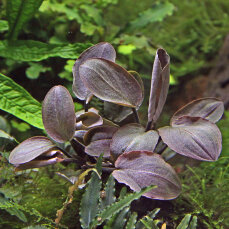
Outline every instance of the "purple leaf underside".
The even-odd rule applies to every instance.
[[[165,103],[167,97],[169,85],[170,69],[170,58],[169,56],[164,49],[158,49],[155,57],[152,74],[151,87],[149,102],[148,113],[148,122],[150,122],[155,123],[159,117],[161,113]]]
[[[25,163],[30,161],[50,150],[54,148],[55,146],[47,137],[39,136],[35,136],[37,137],[33,137],[26,140],[21,143],[16,147],[14,149],[11,153],[9,157],[9,162],[12,164],[17,165]]]
[[[82,53],[76,61],[73,67],[73,91],[77,98],[81,100],[85,100],[88,102],[92,96],[92,94],[84,84],[79,74],[79,66],[85,61],[90,58],[101,58],[109,60],[115,62],[116,54],[116,53],[112,45],[106,42],[101,42],[89,48]]]
[[[96,58],[92,59],[89,59],[79,66],[79,73],[82,80],[84,84],[94,95],[103,100],[117,104],[129,107],[139,107],[143,100],[143,96],[141,87],[137,80],[122,67],[110,61],[103,59]]]

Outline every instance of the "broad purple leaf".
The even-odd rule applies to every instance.
[[[176,198],[181,192],[181,185],[179,179],[174,170],[170,165],[163,160],[161,156],[155,153],[144,151],[130,151],[132,152],[127,152],[118,157],[115,163],[116,169],[112,174],[118,182],[128,185],[131,189],[135,191],[139,191],[143,188],[151,185],[155,185],[158,187],[148,192],[143,195],[149,198],[156,199],[167,200]]]
[[[176,112],[173,116],[171,120],[171,125],[177,119],[178,119],[183,116],[198,117],[200,117],[208,120],[215,123],[222,117],[224,111],[224,107],[223,102],[215,98],[202,98],[193,101],[184,106]]]
[[[138,134],[142,134],[145,132],[145,128],[139,124],[133,123],[129,124],[128,124],[122,127],[113,135],[111,145],[111,154],[113,159],[115,160],[119,157],[118,156],[122,154],[133,140],[136,137],[140,135]]]
[[[77,98],[81,100],[87,100],[87,101],[92,97],[92,93],[85,87],[83,82],[80,77],[79,72],[79,66],[86,60],[90,58],[101,58],[109,60],[115,62],[116,54],[116,53],[112,45],[106,42],[101,42],[89,48],[82,53],[76,61],[73,67],[73,91]]]
[[[157,132],[153,130],[152,130],[142,133],[135,137],[133,139],[125,150],[125,152],[136,151],[140,150],[141,151],[147,151],[154,152],[154,150],[158,142],[159,136]]]
[[[221,152],[222,146],[222,137],[220,131],[217,126],[213,123],[205,119],[196,117],[183,116],[178,119],[173,121],[173,126],[171,127],[167,126],[159,129],[159,134],[165,144],[174,151],[182,155],[193,158],[198,160],[209,161],[213,161],[217,160]]]
[[[47,166],[55,164],[63,161],[64,160],[63,155],[62,153],[56,153],[56,156],[49,158],[41,160],[42,159],[35,159],[26,163],[22,164],[21,164],[15,168],[15,171],[19,171],[27,169],[38,168]]]
[[[164,106],[167,97],[169,85],[170,69],[169,65],[170,63],[170,58],[166,51],[162,49],[158,49],[155,57],[152,74],[151,87],[149,102],[148,113],[148,122],[151,123],[155,123],[160,115]]]
[[[72,98],[70,94],[66,88],[62,86],[56,86],[52,88],[47,94],[44,100],[42,107],[42,114],[43,122],[45,129],[50,137],[54,140],[61,143],[68,141],[72,139],[75,131],[75,127],[76,119],[74,109],[74,104]]]
[[[111,139],[103,139],[101,140],[97,140],[92,142],[87,146],[85,147],[85,151],[88,155],[95,156],[99,157],[101,153],[102,154],[103,152],[103,157],[107,158],[110,157],[110,147]]]
[[[9,162],[12,164],[17,165],[28,162],[50,150],[54,148],[55,146],[48,138],[40,136],[36,136],[28,139],[19,144],[11,153],[9,157]]]
[[[105,139],[111,139],[113,135],[118,129],[118,128],[113,126],[109,126],[103,125],[104,126],[100,126],[92,128],[86,133],[84,137],[84,141],[85,145],[87,145],[94,141]]]
[[[141,87],[143,98],[144,96],[144,84],[142,79],[138,72],[134,71],[128,71],[128,73],[130,73],[138,82]]]
[[[137,80],[122,67],[110,61],[103,59],[95,58],[93,59],[89,59],[79,66],[79,73],[82,80],[84,84],[94,95],[103,100],[125,106],[130,107],[139,107],[143,100],[143,96],[141,87]]]

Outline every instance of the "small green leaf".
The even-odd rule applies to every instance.
[[[108,219],[114,215],[116,213],[120,211],[127,206],[134,200],[139,198],[140,197],[145,193],[150,191],[151,189],[155,187],[156,186],[150,186],[148,187],[143,189],[139,192],[132,193],[128,195],[127,195],[122,199],[119,201],[112,204],[103,210],[96,218],[93,222],[92,221],[91,228],[92,228],[103,223],[106,219]]]
[[[51,68],[44,67],[42,64],[36,63],[30,63],[30,68],[29,66],[26,70],[26,76],[31,79],[37,79],[40,75],[40,73],[43,73],[49,70],[51,70]]]
[[[189,229],[196,229],[197,227],[197,216],[193,216],[193,217],[188,228]]]
[[[13,81],[13,80],[6,76],[0,73],[0,109],[1,109],[13,115],[34,126],[41,129],[44,129],[42,121],[41,108],[41,104],[36,100],[22,87]]]
[[[27,222],[27,219],[23,212],[19,209],[18,208],[15,204],[6,198],[5,198],[0,195],[0,209],[6,210],[9,214],[14,215],[20,219],[21,221],[26,222]]]
[[[101,197],[100,210],[101,211],[106,207],[114,202],[115,202],[116,198],[114,194],[115,190],[115,181],[112,175],[111,174],[106,183],[106,185],[104,191],[105,193],[105,195],[102,199]]]
[[[187,229],[188,228],[189,222],[191,218],[191,214],[186,214],[185,216],[177,227],[176,229]]]
[[[100,191],[102,183],[101,180],[95,172],[93,172],[89,181],[87,184],[85,191],[81,200],[80,209],[80,217],[81,227],[84,229],[88,229],[92,221],[96,216],[98,212],[99,208],[98,206],[100,195]],[[98,160],[96,167],[97,171],[101,176],[102,160],[102,155],[101,155]]]
[[[8,0],[7,3],[7,15],[9,26],[9,31],[8,38],[12,40],[16,40],[18,35],[24,24],[30,20],[34,15],[40,6],[43,1],[44,0]]]
[[[5,58],[12,59],[18,61],[39,61],[52,57],[71,58],[78,58],[79,54],[84,50],[90,46],[91,46],[91,44],[85,43],[63,44],[50,44],[37,41],[29,40],[19,40],[11,42],[10,41],[2,40],[4,41],[0,41],[0,56]]]
[[[3,32],[8,30],[9,29],[8,22],[5,20],[0,20],[0,32]]]
[[[137,216],[138,216],[136,212],[133,212],[129,218],[126,225],[125,229],[135,229],[135,225],[137,220]]]

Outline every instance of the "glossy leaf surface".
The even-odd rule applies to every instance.
[[[12,164],[16,165],[28,162],[39,156],[44,153],[50,150],[56,146],[48,139],[49,138],[37,136],[28,139],[24,141],[15,148],[14,149],[11,153],[9,157],[9,162]]]
[[[92,94],[88,88],[86,88],[81,78],[81,77],[85,77],[82,75],[80,78],[79,71],[79,66],[86,60],[90,58],[101,58],[109,60],[114,62],[116,57],[116,53],[112,45],[106,42],[101,42],[89,48],[82,53],[76,61],[73,67],[73,91],[77,97],[78,98],[82,100],[88,100],[92,95]]]
[[[174,151],[182,155],[193,158],[199,160],[209,161],[213,161],[217,160],[221,152],[222,146],[222,137],[220,131],[217,126],[213,123],[207,120],[200,118],[184,116],[173,122],[173,126],[171,127],[167,126],[159,129],[159,134],[164,142]]]
[[[203,99],[198,99],[191,102],[186,105],[177,111],[173,116],[171,120],[171,125],[177,119],[183,116],[198,117],[200,117],[208,120],[215,123],[216,122],[222,117],[224,111],[224,107],[223,102],[215,98],[201,98]]]
[[[170,58],[166,51],[162,49],[158,49],[155,57],[152,74],[151,87],[149,103],[148,112],[148,122],[150,122],[155,123],[160,115],[166,100],[168,92],[169,85],[170,69],[169,65],[170,63]]]
[[[148,192],[143,195],[153,199],[158,199],[167,200],[176,198],[180,194],[181,190],[181,185],[179,179],[176,174],[173,168],[167,163],[162,159],[160,155],[151,152],[143,151],[130,151],[132,152],[127,152],[118,157],[115,163],[116,169],[112,174],[118,182],[123,183],[129,186],[132,190],[137,191],[141,190],[141,188],[146,187],[150,185],[155,185],[158,187]]]
[[[111,145],[111,154],[113,158],[113,159],[117,159],[119,155],[121,155],[126,149],[133,140],[136,137],[140,135],[138,134],[143,134],[145,131],[144,127],[139,124],[133,123],[129,124],[128,124],[122,127],[113,135]]]
[[[49,136],[53,139],[58,142],[63,142],[71,140],[74,134],[75,130],[75,125],[76,119],[74,109],[74,104],[72,98],[70,94],[66,88],[62,86],[56,86],[52,88],[51,88],[49,92],[47,94],[45,98],[43,103],[42,110],[43,123],[46,130]]]
[[[79,73],[82,80],[84,84],[94,95],[103,100],[106,101],[129,107],[139,107],[142,102],[143,98],[142,91],[141,87],[137,80],[122,67],[110,61],[103,59],[96,58],[92,59],[89,59],[79,66]]]

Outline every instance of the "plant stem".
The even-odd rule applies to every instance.
[[[147,125],[146,126],[145,132],[149,131],[151,129],[152,121],[148,121]]]
[[[139,118],[136,108],[132,108],[133,113],[135,117],[136,122],[140,124]]]
[[[84,111],[87,112],[88,112],[88,102],[87,104],[86,100],[84,100]]]
[[[70,142],[72,147],[79,157],[80,156],[82,158],[84,158],[86,154],[85,151],[85,146],[75,139],[72,139]]]

